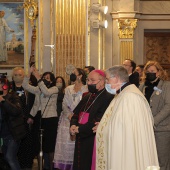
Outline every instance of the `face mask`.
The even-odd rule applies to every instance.
[[[116,89],[112,89],[111,86],[111,84],[105,84],[105,87],[108,93],[109,91],[110,94],[114,94],[115,96],[116,92]]]
[[[156,73],[146,73],[146,80],[149,81],[154,81],[157,77],[156,78]]]
[[[96,89],[96,84],[89,84],[88,87],[89,92],[93,93],[97,93],[98,89]]]
[[[45,79],[43,79],[43,81],[47,88],[49,88],[51,83],[49,83],[51,82]]]
[[[62,83],[56,83],[56,85],[60,90],[62,87]]]
[[[70,81],[75,82],[77,78],[77,77],[73,72],[70,76]]]
[[[14,76],[13,79],[15,83],[22,83],[23,81],[23,77],[19,76]]]
[[[0,95],[3,95],[3,91],[0,91]]]

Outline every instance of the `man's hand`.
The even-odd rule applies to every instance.
[[[33,67],[32,65],[29,70],[28,75],[25,75],[29,78],[32,73],[33,75],[33,73],[35,69],[34,65]]]
[[[41,77],[37,69],[35,68],[34,67],[33,74],[36,78],[37,80],[41,79]]]
[[[79,133],[79,127],[77,125],[75,129],[75,134]]]
[[[76,125],[72,125],[70,128],[70,133],[71,135],[75,135]]]
[[[96,133],[99,123],[100,122],[96,122],[95,125],[97,125],[92,128],[94,134],[95,133]]]
[[[0,102],[4,101],[6,100],[2,97],[4,96],[0,96]]]
[[[70,121],[73,115],[72,112],[71,114],[69,114],[68,118]]]
[[[34,121],[32,120],[34,119],[28,118],[27,123],[28,124],[33,124]]]

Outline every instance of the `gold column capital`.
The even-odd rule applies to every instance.
[[[134,31],[137,26],[137,19],[118,19],[119,36],[120,39],[124,38],[125,39],[132,39],[134,35]]]

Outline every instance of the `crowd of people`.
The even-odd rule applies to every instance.
[[[83,68],[77,68],[70,74],[70,85],[66,86],[65,80],[60,76],[55,77],[52,72],[46,72],[41,75],[35,66],[31,66],[28,74],[26,76],[23,68],[19,67],[14,68],[12,72],[12,82],[8,81],[5,75],[0,74],[0,127],[1,149],[4,159],[12,170],[31,170],[35,157],[38,161],[39,169],[50,170],[147,170],[155,168],[154,170],[170,170],[170,94],[170,84],[167,73],[157,61],[149,61],[144,65],[137,65],[132,59],[127,59],[120,65],[116,65],[106,70],[95,69],[93,66],[86,66]]]

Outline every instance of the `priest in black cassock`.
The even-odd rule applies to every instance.
[[[74,114],[71,120],[70,127],[70,134],[72,135],[76,135],[74,158],[73,169],[76,170],[91,170],[93,151],[94,144],[95,134],[92,129],[95,125],[95,123],[100,121],[105,111],[110,103],[114,97],[113,95],[108,93],[105,88],[105,73],[101,70],[93,70],[93,71],[89,73],[87,80],[88,90],[89,88],[89,93],[84,96],[73,112],[74,112]]]

